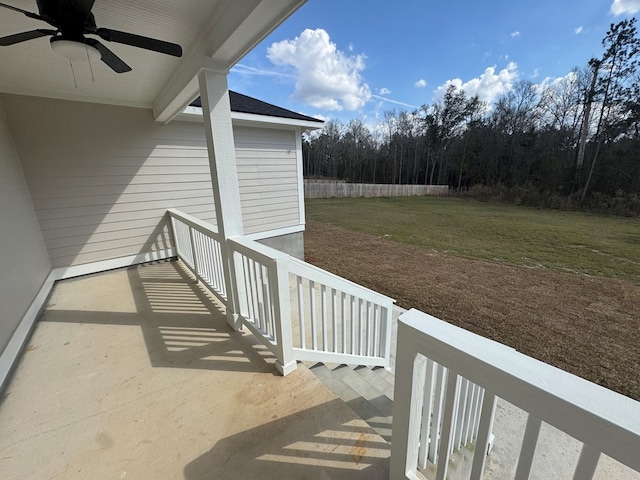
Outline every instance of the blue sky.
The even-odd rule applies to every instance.
[[[432,103],[450,82],[489,102],[510,89],[515,81],[522,79],[539,83],[565,76],[575,67],[583,67],[591,57],[602,55],[601,41],[611,23],[635,16],[640,10],[640,0],[539,0],[535,2],[520,2],[509,0],[431,2],[424,0],[402,0],[398,1],[310,0],[234,67],[229,77],[229,88],[292,110],[321,118],[345,121],[358,117],[371,125],[377,123],[387,110],[412,110],[420,105]]]

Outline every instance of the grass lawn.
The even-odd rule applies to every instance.
[[[317,199],[306,201],[307,216],[314,220],[450,254],[526,266],[640,281],[640,220],[626,218],[591,215],[574,212],[549,211],[517,206],[492,204],[454,198],[414,197],[395,197],[397,198]]]
[[[452,198],[409,197],[388,199],[336,199],[307,201],[307,224],[305,234],[305,257],[308,262],[394,298],[401,307],[418,309],[461,327],[510,346],[528,355],[640,401],[640,220],[538,210],[521,207],[489,204]]]

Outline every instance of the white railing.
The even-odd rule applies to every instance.
[[[277,357],[276,368],[285,375],[296,368],[296,360],[389,366],[393,300],[389,298],[245,237],[233,237],[224,242],[215,227],[192,216],[171,209],[169,210],[178,256],[197,278],[217,295],[231,313],[257,337]]]
[[[290,257],[289,264],[289,271],[293,297],[291,304],[292,317],[298,321],[294,324],[294,349],[295,359],[364,365],[378,365],[389,367],[389,351],[392,322],[393,299],[380,294],[309,264]]]
[[[289,289],[287,267],[289,256],[276,250],[246,238],[234,238],[227,240],[232,251],[237,291],[235,297],[237,301],[236,309],[240,319],[264,345],[272,351],[277,358],[276,367],[284,376],[296,368],[292,347],[292,327],[289,306]]]
[[[419,435],[419,448],[418,465],[421,470],[426,470],[429,462],[437,466],[443,435],[445,401],[449,372],[447,368],[427,357],[424,367],[424,388],[420,419],[421,427]],[[448,455],[464,447],[468,447],[477,440],[484,389],[465,378],[460,377],[460,382],[457,387],[452,420],[452,431]]]
[[[200,281],[223,302],[227,306],[227,290],[225,277],[224,260],[220,235],[213,225],[173,209],[169,209],[168,213],[170,217],[178,256],[191,271],[198,281]]]
[[[436,458],[436,480],[446,479],[450,452],[459,435],[455,422],[460,410],[458,393],[467,380],[483,388],[479,394],[483,399],[476,409],[480,412],[475,450],[470,473],[471,480],[481,480],[491,434],[496,398],[499,397],[529,413],[517,465],[515,479],[529,479],[542,421],[553,426],[584,443],[572,478],[581,480],[593,478],[600,456],[604,454],[640,473],[640,403],[522,354],[505,346],[454,326],[416,310],[412,310],[399,317],[398,326],[396,372],[394,397],[393,430],[390,479],[417,479],[421,460],[421,432],[433,413],[423,416],[426,371],[437,363],[448,369],[442,372],[444,395],[441,438]]]

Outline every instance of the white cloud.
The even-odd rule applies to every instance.
[[[610,11],[615,15],[621,15],[626,13],[630,14],[634,14],[640,11],[640,0],[613,0]]]
[[[331,41],[327,32],[322,29],[311,30],[307,29],[294,39],[274,43],[267,49],[267,56],[272,63],[279,66],[292,66],[296,72],[296,83],[293,98],[314,107],[326,110],[356,110],[364,106],[371,96],[370,88],[363,80],[361,74],[365,67],[365,55],[349,55],[337,49],[336,44]]]
[[[384,87],[380,89],[378,93],[380,94],[378,95],[386,95],[391,94],[391,92],[388,88]]]
[[[458,89],[463,89],[468,96],[473,96],[477,94],[481,100],[491,104],[498,96],[511,90],[513,83],[519,77],[518,68],[516,63],[510,62],[507,67],[496,73],[496,67],[488,67],[480,76],[464,82],[459,78],[448,80],[434,91],[434,96],[439,99],[443,98],[446,91],[449,85],[453,85]]]
[[[580,26],[574,29],[575,34],[581,34],[583,31],[583,26]]]
[[[544,88],[544,87],[549,85],[554,86],[558,86],[562,84],[568,82],[572,82],[570,83],[576,82],[578,78],[576,72],[570,70],[566,75],[559,77],[545,77],[542,81],[537,84],[540,89]]]
[[[510,34],[510,36],[513,38],[515,38],[520,36],[520,32],[519,31],[515,31]]]
[[[534,70],[531,76],[531,78],[537,78],[539,75],[539,68],[534,68]]]
[[[414,84],[416,88],[423,88],[427,86],[427,84],[426,80],[422,79],[419,79],[419,80],[414,83],[416,84]]]

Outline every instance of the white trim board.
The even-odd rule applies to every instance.
[[[96,262],[76,266],[53,268],[49,274],[12,335],[8,343],[0,355],[0,393],[6,387],[12,372],[18,360],[32,333],[39,315],[46,303],[56,281],[94,273],[98,273],[110,270],[158,260],[162,260],[174,257],[176,251],[172,248],[161,250]]]
[[[261,125],[270,128],[283,128],[300,127],[306,130],[314,130],[323,128],[325,123],[316,122],[305,120],[246,113],[231,111],[231,117],[233,125],[244,126],[256,126]],[[178,115],[174,118],[177,120],[202,123],[203,119],[202,108],[198,107],[188,106]]]
[[[161,260],[176,256],[174,248],[159,250],[123,257],[116,258],[107,260],[66,267],[59,267],[52,270],[56,275],[55,281],[85,275],[102,272],[119,268],[126,267],[147,262]]]
[[[54,271],[52,270],[45,280],[42,286],[16,328],[8,343],[0,356],[0,393],[4,388],[23,349],[31,335],[35,322],[47,300],[56,280]]]
[[[305,228],[305,224],[300,224],[302,225],[298,225],[287,227],[285,227],[273,230],[254,233],[252,234],[244,235],[244,239],[245,238],[256,241],[296,233],[304,232]]]

